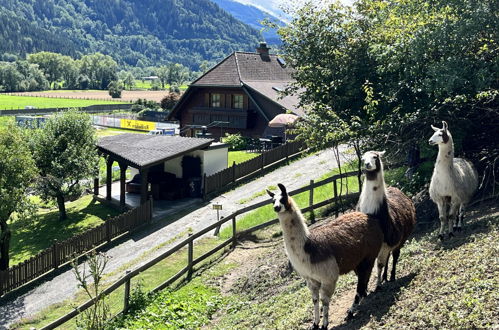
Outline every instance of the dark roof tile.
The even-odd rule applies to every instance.
[[[197,138],[191,138],[175,136],[165,136],[127,133],[122,135],[110,136],[101,138],[97,144],[98,148],[103,152],[113,154],[126,160],[134,167],[143,167],[180,156],[191,151],[206,148],[214,141],[213,139]]]

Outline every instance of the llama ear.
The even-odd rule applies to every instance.
[[[267,189],[266,190],[266,191],[271,198],[272,198],[276,195]]]
[[[381,151],[377,152],[377,153],[379,157],[383,157],[386,152],[385,150],[383,151]]]
[[[446,121],[442,121],[443,127],[443,128],[446,132],[448,129],[448,123],[447,125]]]
[[[281,191],[283,196],[288,194],[287,193],[285,186],[283,184],[279,183],[278,186]]]
[[[439,130],[440,129],[434,126],[432,124],[431,127],[435,132]]]

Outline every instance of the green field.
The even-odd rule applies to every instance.
[[[233,165],[233,161],[237,164],[239,164],[246,161],[251,159],[259,155],[261,153],[249,153],[245,151],[229,151],[228,154],[228,165],[229,167]]]
[[[59,98],[32,97],[26,96],[15,96],[0,94],[0,110],[23,109],[27,106],[33,106],[37,108],[55,108],[78,107],[82,107],[99,104],[119,104],[123,102],[96,100],[65,99]]]
[[[153,82],[149,80],[140,80],[136,79],[133,88],[132,86],[132,90],[135,89],[151,89]],[[182,90],[186,90],[188,86],[184,84],[179,87],[181,91]],[[169,84],[165,84],[165,88],[166,90],[170,88],[170,86]],[[161,85],[161,83],[158,79],[158,83],[160,87]]]

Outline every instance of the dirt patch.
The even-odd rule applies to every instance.
[[[279,292],[281,288],[285,287],[285,283],[291,281],[298,279],[297,275],[292,272],[287,258],[285,254],[283,244],[281,240],[263,243],[247,241],[242,244],[232,253],[227,257],[226,262],[231,263],[235,262],[240,265],[219,279],[220,287],[223,294],[244,294],[254,299],[264,298]]]
[[[108,91],[86,91],[82,91],[38,92],[10,93],[11,95],[28,96],[40,97],[59,98],[82,99],[114,101],[119,101],[132,102],[138,99],[144,99],[159,102],[166,96],[169,95],[169,91],[122,91],[122,96],[118,99],[114,99],[109,95]]]

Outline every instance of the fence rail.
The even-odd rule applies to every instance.
[[[282,160],[301,152],[303,144],[299,142],[290,142],[265,152],[251,159],[239,164],[232,164],[234,165],[212,175],[204,177],[203,189],[203,197],[206,199],[208,195],[209,195],[226,188],[230,184],[237,182],[238,180],[258,171],[262,171],[268,166]]]
[[[83,254],[109,241],[144,224],[149,223],[152,218],[152,201],[150,200],[138,207],[109,220],[100,225],[68,239],[60,242],[55,242],[52,246],[29,259],[22,262],[4,271],[0,271],[0,296],[22,286],[23,285],[69,262],[77,255]]]
[[[240,209],[181,241],[170,249],[141,266],[127,273],[121,278],[102,291],[101,296],[107,296],[124,285],[129,288],[131,279],[177,252],[184,248],[188,248],[186,266],[152,290],[151,293],[164,289],[178,280],[184,275],[191,276],[194,271],[194,266],[229,245],[235,247],[239,238],[245,235],[272,225],[278,223],[278,219],[276,218],[243,231],[237,231],[237,217],[243,214],[272,203],[272,199],[268,199]],[[359,192],[354,192],[343,195],[341,190],[338,190],[338,179],[342,185],[343,179],[354,176],[358,176],[358,172],[354,171],[336,175],[317,182],[312,181],[306,186],[287,193],[292,196],[304,192],[309,191],[310,197],[308,207],[302,208],[302,212],[308,212],[331,204],[334,206],[332,211],[337,212],[344,204],[354,202],[359,196]],[[195,240],[229,222],[232,224],[232,236],[209,251],[194,259],[193,258],[194,244]],[[93,305],[96,300],[89,300],[77,308],[42,328],[42,330],[53,329],[65,323]],[[333,182],[333,187],[331,193],[333,197],[315,204],[313,204],[313,192],[315,188],[328,184]],[[130,297],[129,290],[125,290],[125,294],[122,313],[126,313]]]

